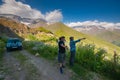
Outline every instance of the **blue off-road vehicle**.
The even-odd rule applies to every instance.
[[[8,39],[6,46],[7,51],[16,50],[17,49],[22,50],[23,46],[22,45],[22,41],[20,39],[16,38],[12,38]]]

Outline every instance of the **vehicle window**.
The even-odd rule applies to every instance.
[[[12,40],[8,40],[8,43],[13,43],[20,42],[20,40],[16,39]]]

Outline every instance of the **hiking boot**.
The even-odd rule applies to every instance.
[[[63,74],[63,70],[61,66],[60,69],[60,73]]]

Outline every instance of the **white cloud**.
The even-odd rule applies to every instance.
[[[17,2],[14,0],[3,0],[4,4],[0,6],[0,14],[13,14],[18,15],[22,17],[35,19],[36,18],[40,18],[38,17],[43,18],[44,18],[44,15],[39,11],[35,9],[32,9],[29,5],[21,3],[22,2]]]
[[[120,27],[120,23],[116,23],[115,25],[119,27]]]
[[[93,20],[95,21],[88,21],[80,22],[76,22],[66,23],[66,25],[68,25],[70,27],[81,27],[94,26],[98,26],[99,27],[100,26],[106,28],[120,28],[120,23],[115,23],[105,22],[101,22],[97,20]]]
[[[47,13],[46,14],[45,19],[50,22],[56,22],[61,21],[61,20],[63,17],[61,12],[59,11],[61,10],[54,10],[54,11]]]
[[[55,10],[48,13],[48,11],[46,14],[42,14],[41,11],[31,8],[31,6],[27,4],[23,4],[22,2],[14,0],[2,0],[3,2],[2,6],[1,4],[0,7],[0,14],[12,14],[20,16],[26,18],[30,18],[35,19],[40,18],[45,20],[49,22],[56,22],[62,20],[63,17],[61,12],[59,10]],[[21,0],[24,1],[26,0]]]

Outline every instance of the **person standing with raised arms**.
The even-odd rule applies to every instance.
[[[69,63],[71,67],[72,65],[73,67],[75,58],[76,50],[76,43],[81,42],[79,41],[83,40],[87,38],[83,38],[76,40],[74,40],[74,37],[70,37],[69,40],[70,38],[70,44],[69,42],[70,48],[70,56]]]

